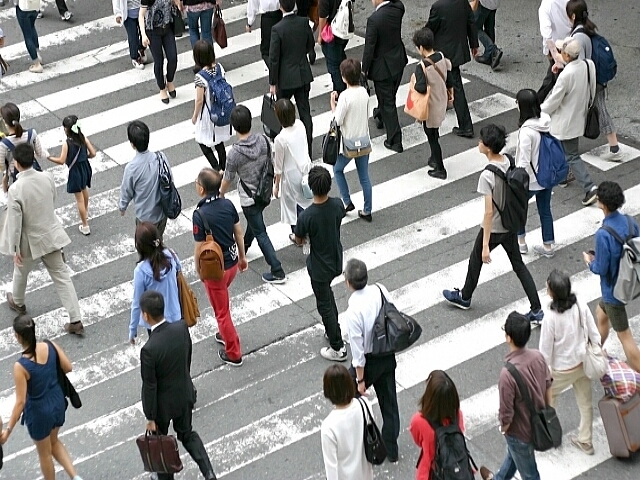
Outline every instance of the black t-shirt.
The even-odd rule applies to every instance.
[[[318,14],[319,18],[327,18],[329,23],[332,21],[334,16],[336,15],[340,0],[319,0],[318,7]]]
[[[309,274],[312,280],[322,282],[329,282],[342,273],[343,259],[343,249],[340,239],[340,230],[341,222],[346,214],[342,201],[336,198],[329,198],[326,202],[319,204],[314,203],[306,209],[299,215],[295,231],[296,236],[302,238],[308,236],[310,240],[310,254],[307,259],[307,266]]]
[[[234,236],[234,225],[239,222],[239,216],[234,205],[230,200],[211,197],[207,197],[199,202],[193,216],[193,232],[194,240],[198,242],[205,241],[206,237],[204,224],[201,215],[205,216],[208,224],[212,231],[213,238],[220,246],[223,252],[225,263],[225,269],[231,268],[238,263],[238,254],[237,247]]]

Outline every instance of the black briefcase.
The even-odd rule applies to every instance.
[[[261,116],[261,121],[263,124],[264,133],[272,140],[280,133],[282,127],[275,113],[275,106],[276,100],[274,95],[270,94],[265,94],[263,98],[263,102]]]

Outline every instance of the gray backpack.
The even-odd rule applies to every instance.
[[[618,274],[613,293],[616,299],[625,304],[634,299],[640,296],[640,237],[634,235],[634,223],[631,216],[626,215],[628,223],[628,234],[624,240],[615,230],[608,226],[604,226],[600,227],[611,234],[622,246],[622,253],[620,260]],[[610,284],[613,279],[609,279]]]

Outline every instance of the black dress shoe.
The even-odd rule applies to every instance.
[[[371,213],[367,214],[366,214],[361,210],[358,211],[358,216],[362,219],[370,223],[371,221],[372,223],[372,217]]]
[[[316,55],[315,48],[308,54],[308,58],[310,65],[313,65],[315,63],[316,59]]]
[[[402,153],[403,151],[403,147],[401,143],[395,144],[391,144],[386,140],[385,139],[384,144],[385,148],[392,150],[398,153]]]
[[[492,56],[490,65],[491,65],[492,70],[497,68],[503,55],[503,51],[499,48],[496,47],[496,48]]]
[[[378,129],[384,129],[384,124],[381,118],[379,117],[374,117],[375,122],[377,130]]]
[[[491,65],[492,62],[490,58],[487,58],[483,56],[475,56],[474,59],[477,63],[480,63],[486,65]]]
[[[452,132],[453,134],[461,137],[472,138],[474,137],[474,134],[473,129],[469,130],[463,130],[458,127],[453,127]]]
[[[217,480],[217,479],[213,471],[210,472],[206,474],[208,475],[205,476],[205,480]]]
[[[433,169],[428,171],[428,175],[434,178],[440,179],[443,180],[447,178],[447,173],[445,169],[441,170]]]
[[[169,98],[161,98],[162,103],[167,104],[169,104]]]
[[[435,169],[436,167],[436,163],[434,158],[433,157],[429,157],[427,164],[430,167]]]
[[[355,208],[354,204],[351,202],[345,207],[345,211],[348,212],[353,211]]]
[[[169,96],[172,98],[176,98],[177,95],[176,90],[172,90],[174,91],[168,91]]]

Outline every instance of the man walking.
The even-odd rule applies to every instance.
[[[344,273],[346,286],[352,293],[349,299],[347,311],[342,316],[348,328],[352,357],[352,365],[350,371],[357,384],[357,396],[364,395],[369,386],[373,385],[379,402],[383,420],[382,435],[387,451],[389,462],[394,463],[398,461],[398,447],[397,440],[400,430],[400,423],[395,380],[396,359],[394,354],[382,356],[370,356],[373,349],[373,331],[375,322],[382,307],[382,295],[389,299],[389,292],[381,285],[368,285],[368,274],[366,264],[358,259],[352,259],[347,262]]]
[[[259,184],[263,167],[266,162],[272,162],[272,149],[268,139],[262,134],[251,134],[251,126],[252,116],[250,110],[242,105],[238,105],[231,111],[230,122],[237,134],[237,141],[232,147],[228,154],[226,168],[220,189],[219,197],[224,199],[224,194],[228,191],[237,174],[238,178],[237,189],[243,212],[247,221],[247,226],[243,241],[245,254],[248,251],[255,237],[267,263],[271,268],[270,272],[262,274],[263,281],[270,283],[283,283],[285,279],[285,273],[268,236],[262,213],[268,204],[257,203],[253,198]]]
[[[247,5],[247,19],[246,32],[250,33],[257,14],[260,14],[260,32],[261,36],[260,49],[261,56],[267,67],[270,68],[269,53],[271,38],[272,27],[282,19],[282,13],[279,4],[279,0],[248,0]]]
[[[500,430],[505,437],[507,445],[507,453],[503,464],[495,475],[483,465],[480,469],[482,480],[511,480],[518,471],[522,480],[541,480],[537,467],[532,439],[531,415],[514,378],[506,365],[501,371],[498,385],[500,402],[499,413]],[[505,356],[505,362],[514,367],[520,375],[537,410],[551,403],[551,374],[543,355],[537,350],[526,348],[531,332],[531,324],[526,317],[516,312],[512,312],[508,316],[503,328],[510,353]]]
[[[343,261],[343,249],[340,239],[340,230],[341,222],[346,214],[342,201],[336,198],[330,198],[328,194],[331,188],[331,177],[328,171],[320,166],[313,166],[309,172],[308,181],[314,196],[313,203],[300,214],[294,231],[296,243],[300,245],[306,242],[310,242],[310,254],[306,259],[307,268],[316,302],[318,312],[321,316],[330,347],[322,348],[320,353],[323,358],[334,361],[347,361],[347,352],[342,337],[340,326],[338,322],[338,313],[334,295],[331,287],[331,283],[335,277],[341,274]]]
[[[373,81],[378,102],[378,106],[374,111],[374,116],[378,129],[386,128],[387,139],[383,142],[385,147],[398,153],[403,153],[402,134],[397,114],[396,101],[396,95],[400,85],[404,69],[408,61],[401,35],[402,21],[405,11],[404,4],[399,0],[384,1],[380,0],[371,0],[376,10],[367,20],[364,49],[362,63],[362,70],[367,78]]]
[[[222,180],[222,174],[210,168],[204,168],[199,174],[196,181],[196,191],[202,199],[198,204],[193,215],[193,233],[195,244],[194,254],[196,273],[200,274],[199,269],[198,253],[201,245],[206,239],[207,232],[213,236],[214,241],[220,245],[224,258],[224,277],[220,280],[204,280],[205,291],[213,308],[219,330],[215,335],[215,340],[225,348],[219,350],[218,355],[222,361],[232,366],[242,366],[242,356],[239,337],[231,318],[229,294],[229,288],[238,271],[245,271],[248,266],[245,253],[242,231],[237,210],[231,201],[218,197]]]
[[[297,16],[294,12],[295,0],[280,0],[280,7],[283,13],[283,20],[273,27],[269,55],[270,60],[269,81],[271,94],[276,94],[278,99],[283,98],[290,99],[294,97],[300,119],[304,125],[306,130],[309,155],[312,157],[313,126],[309,101],[310,85],[313,80],[313,76],[307,56],[314,48],[313,34],[307,19]]]
[[[188,328],[184,320],[168,324],[163,317],[164,307],[164,300],[161,293],[149,289],[140,297],[140,306],[144,320],[152,327],[149,339],[142,348],[140,354],[142,385],[141,393],[143,412],[147,421],[145,430],[166,435],[171,422],[178,438],[198,466],[205,480],[217,480],[214,471],[203,443],[197,432],[192,429],[192,410],[195,403],[195,390],[190,375],[192,343]],[[174,475],[158,473],[158,480],[173,480]]]
[[[530,310],[526,316],[530,321],[540,322],[543,318],[544,314],[533,278],[523,261],[518,244],[517,234],[504,228],[500,212],[504,210],[506,199],[505,194],[506,182],[500,178],[492,170],[486,169],[481,172],[478,183],[477,191],[484,196],[484,203],[485,207],[484,216],[470,256],[467,275],[463,289],[444,290],[443,295],[450,304],[462,309],[469,309],[471,305],[471,298],[477,286],[483,264],[492,262],[490,252],[498,246],[502,246],[506,253],[515,272],[525,291],[530,303]],[[481,129],[480,136],[479,151],[487,157],[489,164],[506,174],[511,162],[507,156],[500,153],[506,145],[506,132],[504,128],[494,125],[489,125]]]
[[[459,136],[470,138],[474,136],[473,126],[460,72],[460,66],[469,62],[471,58],[469,48],[474,57],[477,56],[479,44],[475,17],[468,0],[437,0],[432,6],[426,27],[432,30],[434,34],[435,50],[440,51],[451,61],[452,67],[450,74],[454,91],[454,108],[457,116],[458,126],[453,128],[452,133]]]
[[[598,189],[598,205],[602,210],[605,216],[600,229],[595,234],[595,253],[583,252],[583,258],[590,271],[600,276],[600,281],[602,297],[596,309],[596,317],[603,346],[608,336],[612,326],[622,345],[628,364],[635,370],[640,372],[640,350],[637,345],[630,329],[628,317],[625,305],[614,297],[613,291],[618,278],[620,258],[623,252],[622,245],[611,232],[615,232],[621,239],[640,236],[640,231],[637,223],[634,219],[629,223],[628,218],[619,211],[625,201],[624,193],[618,183],[607,181],[601,183]]]
[[[495,45],[495,20],[497,9],[499,5],[499,0],[473,0],[472,4],[472,8],[475,12],[475,22],[478,34],[478,38],[484,49],[483,54],[474,57],[477,62],[488,65],[494,70],[499,66],[503,54],[502,50]]]
[[[148,126],[143,122],[136,120],[128,124],[127,131],[128,139],[132,147],[136,152],[135,156],[125,167],[120,192],[119,208],[121,215],[124,215],[130,202],[133,201],[135,206],[136,225],[145,220],[152,223],[157,227],[161,240],[165,229],[167,218],[162,210],[158,170],[159,162],[158,156],[164,154],[148,151],[150,132]]]
[[[6,292],[7,303],[11,309],[20,314],[26,314],[25,297],[28,275],[36,264],[42,261],[50,276],[62,304],[69,314],[70,322],[63,326],[68,333],[83,335],[84,329],[81,320],[81,312],[76,292],[64,259],[62,248],[72,243],[55,214],[56,189],[53,177],[48,173],[33,170],[34,154],[33,147],[27,143],[15,146],[13,157],[19,180],[10,185],[8,192],[7,214],[0,244],[2,254],[13,256],[14,267],[12,292]]]

